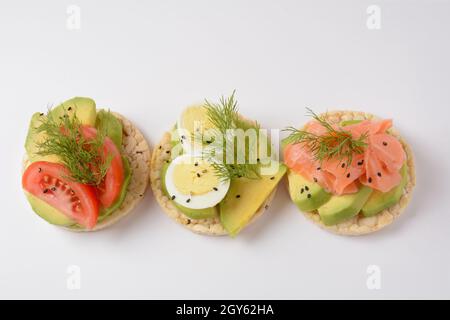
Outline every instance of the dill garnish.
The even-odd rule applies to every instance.
[[[245,131],[249,129],[255,129],[258,136],[260,127],[258,123],[252,124],[243,120],[238,113],[237,102],[235,99],[235,90],[232,94],[229,98],[221,97],[219,103],[212,103],[206,100],[204,105],[209,120],[217,132],[223,139],[223,149],[218,152],[222,154],[212,154],[212,152],[217,152],[217,150],[207,150],[205,156],[208,158],[216,158],[220,157],[222,161],[212,161],[212,165],[221,181],[236,178],[261,179],[260,175],[259,164],[255,163],[250,163],[249,158],[249,151],[258,146],[247,145],[244,150],[237,150],[235,142],[236,136],[231,132],[241,129]],[[244,163],[238,163],[237,158],[239,152],[244,152]],[[234,154],[234,162],[230,163],[226,160],[226,154]]]
[[[46,134],[46,139],[42,142],[37,144],[38,150],[38,155],[45,156],[50,155],[54,155],[58,156],[62,164],[64,164],[71,173],[70,179],[79,183],[96,186],[100,185],[104,178],[112,160],[110,155],[105,158],[103,155],[103,145],[106,134],[102,130],[98,130],[95,139],[86,139],[82,133],[81,129],[82,125],[75,113],[70,116],[65,112],[62,116],[57,118],[49,109],[46,117],[42,117],[41,125],[36,129],[38,133],[42,132]]]
[[[318,135],[302,130],[297,129],[293,127],[289,127],[283,130],[284,131],[290,132],[290,135],[284,139],[284,143],[289,144],[296,144],[301,143],[311,151],[315,160],[321,163],[325,160],[336,158],[340,160],[345,160],[347,168],[352,162],[354,154],[362,154],[367,145],[366,141],[368,136],[366,132],[356,139],[352,137],[352,133],[341,128],[336,128],[326,121],[324,117],[319,116],[309,108],[307,108],[307,115],[311,117],[322,125],[326,130],[326,134]]]

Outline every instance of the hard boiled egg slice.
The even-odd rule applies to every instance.
[[[184,154],[174,159],[169,166],[166,172],[165,181],[167,191],[172,200],[185,207],[193,209],[201,209],[213,207],[219,203],[224,198],[228,191],[230,186],[230,180],[224,181],[219,179],[211,162],[199,156],[195,156],[190,154]]]
[[[214,128],[209,120],[205,106],[199,105],[193,105],[185,108],[177,122],[178,133],[184,152],[190,154],[201,154],[202,145],[207,144],[208,139],[207,135],[207,131]],[[203,144],[201,142],[203,139]]]

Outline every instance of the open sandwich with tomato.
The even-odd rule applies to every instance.
[[[221,98],[219,103],[206,102],[185,108],[171,131],[165,133],[162,139],[153,151],[151,169],[151,185],[156,198],[163,209],[172,219],[195,233],[206,235],[229,235],[234,237],[267,209],[276,191],[277,185],[286,172],[286,167],[271,157],[271,143],[257,123],[244,118],[237,112],[237,104],[233,94],[230,98]]]
[[[363,112],[337,111],[318,115],[308,108],[313,119],[301,129],[291,127],[286,129],[291,134],[283,141],[284,161],[288,168],[288,182],[291,199],[306,216],[322,227],[339,234],[348,235],[360,235],[377,231],[393,222],[403,211],[410,199],[415,182],[415,173],[413,157],[410,147],[392,126],[392,120],[383,120]]]
[[[26,152],[22,182],[23,189],[34,212],[49,223],[76,231],[90,231],[102,229],[114,223],[131,211],[143,197],[149,181],[150,150],[147,143],[140,131],[128,120],[119,114],[97,108],[93,99],[81,97],[75,97],[44,113],[36,113],[32,116],[25,144]]]

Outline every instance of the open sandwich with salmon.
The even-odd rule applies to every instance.
[[[376,231],[388,225],[401,214],[410,199],[415,182],[415,171],[411,148],[393,127],[392,120],[379,119],[367,113],[347,111],[336,111],[318,115],[308,108],[312,120],[300,129],[291,127],[286,129],[290,134],[283,142],[284,161],[288,169],[288,186],[291,199],[306,216],[322,227],[339,234],[348,235],[360,235]]]
[[[138,129],[128,120],[119,114],[97,108],[93,99],[81,97],[75,97],[44,113],[36,113],[32,116],[25,144],[26,152],[22,182],[23,189],[34,212],[51,224],[75,231],[92,231],[107,227],[129,213],[143,197],[148,184],[150,168],[150,152],[148,144]]]
[[[271,157],[272,146],[267,136],[257,123],[246,119],[239,114],[234,94],[228,98],[222,98],[219,103],[206,102],[186,108],[170,131],[165,133],[162,139],[153,151],[151,169],[151,185],[156,198],[165,212],[174,220],[195,233],[207,235],[229,235],[233,237],[268,209],[279,182],[286,172],[286,167]]]

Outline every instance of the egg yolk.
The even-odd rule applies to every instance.
[[[207,162],[198,160],[193,163],[181,163],[176,165],[173,172],[173,181],[174,185],[181,194],[186,195],[201,195],[212,191],[219,184],[219,180],[214,172],[214,168]]]

